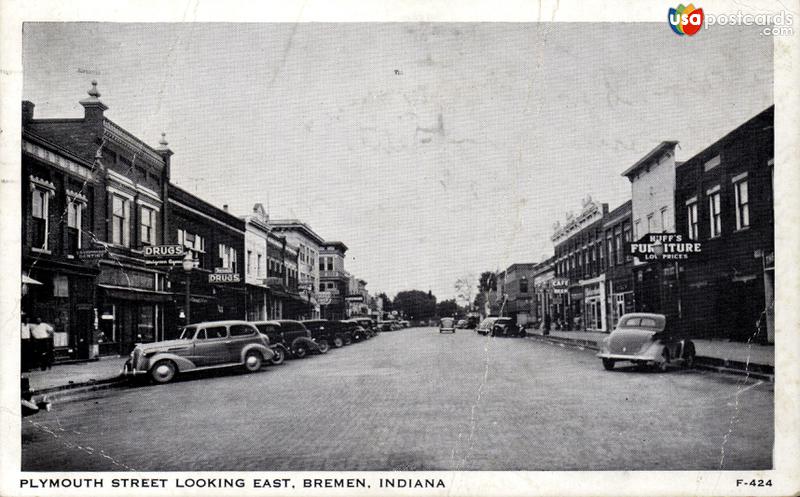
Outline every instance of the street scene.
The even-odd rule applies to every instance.
[[[706,470],[771,467],[773,383],[697,370],[641,371],[625,366],[604,373],[593,353],[531,339],[482,336],[467,328],[446,335],[431,327],[403,329],[323,354],[268,367],[255,374],[236,373],[188,377],[166,385],[123,386],[90,394],[23,422],[23,469],[34,471],[180,471],[190,468],[197,471],[380,470],[393,471],[450,470],[588,470],[655,469]]]
[[[462,23],[197,25],[80,23],[27,23],[24,36],[25,83],[21,105],[21,289],[19,297],[22,471],[371,471],[764,470],[773,469],[776,321],[774,176],[775,140],[771,40],[744,26],[713,30],[702,41],[681,39],[667,23],[631,23],[608,38],[603,26]],[[693,86],[693,116],[674,103],[687,92],[669,60],[687,61],[682,77]],[[737,59],[717,57],[723,48],[737,52]]]

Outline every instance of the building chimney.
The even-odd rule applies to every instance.
[[[101,95],[97,89],[97,80],[92,80],[92,88],[87,92],[89,97],[79,101],[79,102],[85,109],[85,114],[84,119],[88,121],[102,121],[104,111],[109,108],[98,99]]]
[[[35,105],[31,102],[26,100],[22,102],[22,123],[23,127],[33,120],[34,114],[34,109]]]

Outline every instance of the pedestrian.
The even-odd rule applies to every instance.
[[[20,352],[21,368],[23,372],[28,372],[31,366],[32,360],[31,355],[31,335],[27,315],[23,312],[21,316],[21,339]]]
[[[42,322],[41,317],[36,317],[36,324],[32,327],[30,331],[33,342],[33,349],[36,361],[39,365],[42,371],[52,368],[53,356],[53,346],[54,330],[52,326],[46,323]]]
[[[545,336],[549,335],[550,328],[551,324],[551,317],[549,313],[546,313],[544,317],[544,322],[543,335]]]

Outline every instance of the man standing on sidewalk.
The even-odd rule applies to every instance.
[[[53,356],[53,344],[54,330],[51,325],[42,322],[41,318],[37,317],[36,324],[32,327],[30,332],[34,343],[33,348],[35,359],[39,364],[42,371],[52,368]]]
[[[25,372],[29,371],[32,362],[31,343],[31,335],[27,317],[23,311],[21,318],[21,342],[20,346],[21,360],[21,370]]]

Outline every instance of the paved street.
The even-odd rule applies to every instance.
[[[666,373],[646,372],[620,366],[606,373],[592,353],[527,339],[482,337],[469,330],[441,336],[434,328],[412,328],[380,335],[372,340],[251,374],[227,373],[192,377],[166,385],[130,387],[99,392],[92,398],[54,405],[54,411],[22,420],[23,470],[620,470],[669,470],[761,469],[771,467],[773,432],[773,384],[699,371],[673,370]]]

